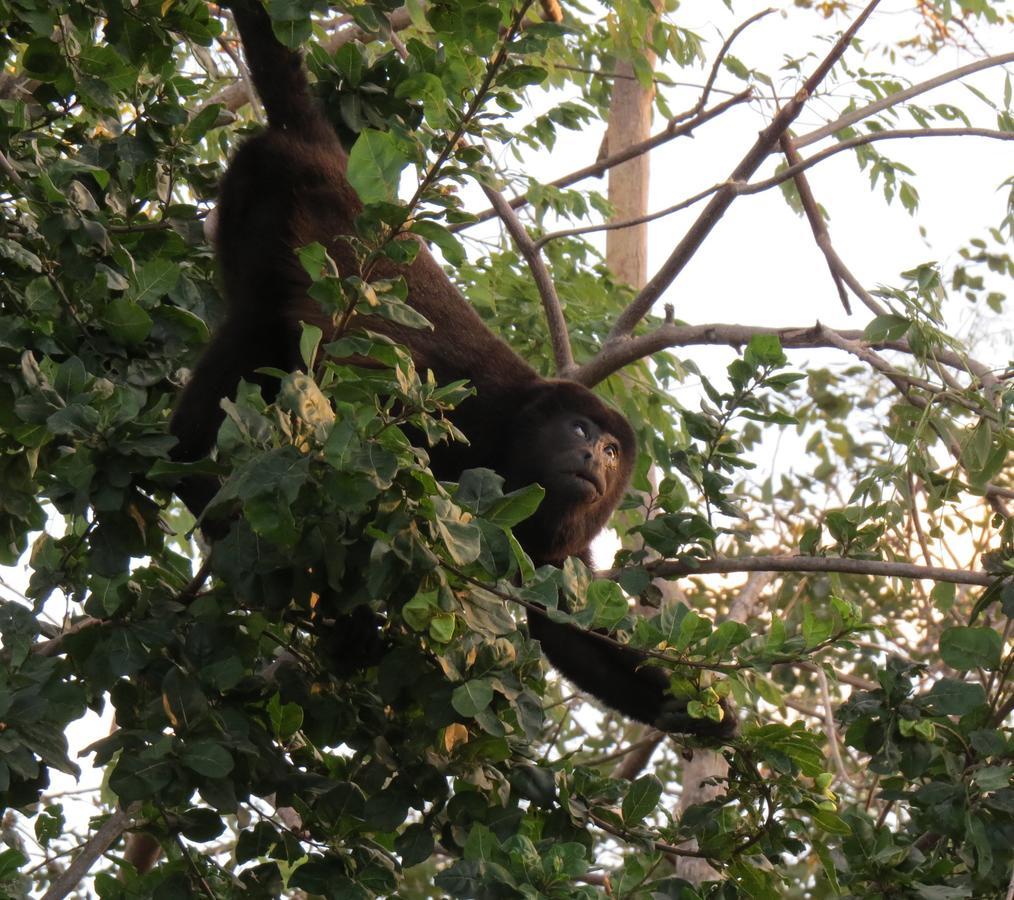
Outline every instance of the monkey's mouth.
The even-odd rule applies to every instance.
[[[604,494],[604,486],[598,478],[592,474],[587,472],[579,471],[574,473],[575,478],[590,485],[593,489],[597,498]]]

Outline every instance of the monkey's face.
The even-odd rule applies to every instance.
[[[636,449],[633,433],[625,419],[585,389],[569,383],[554,383],[538,401],[521,410],[514,419],[518,423],[505,469],[508,490],[538,482],[547,493],[535,514],[515,530],[520,542],[538,563],[560,563],[569,555],[584,554],[591,540],[603,528],[622,497],[635,461]]]
[[[538,470],[538,482],[547,490],[547,500],[576,507],[593,507],[606,501],[614,495],[616,484],[624,468],[621,464],[622,449],[619,439],[589,416],[578,412],[563,410],[543,422],[534,435],[530,450],[534,470]]]

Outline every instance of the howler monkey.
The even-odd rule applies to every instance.
[[[363,206],[345,176],[346,154],[312,97],[300,56],[278,42],[260,0],[235,0],[229,3],[241,36],[252,78],[266,110],[269,127],[240,146],[223,179],[217,212],[216,245],[227,301],[227,317],[198,363],[174,413],[171,428],[178,441],[174,458],[190,462],[208,454],[223,416],[220,399],[233,395],[240,379],[264,379],[254,371],[267,366],[288,371],[299,368],[300,321],[333,331],[331,320],[307,294],[309,280],[293,250],[316,241],[324,243],[342,275],[358,274],[357,262],[346,240]],[[411,329],[374,317],[369,326],[408,347],[419,370],[431,369],[440,383],[467,378],[477,391],[453,412],[453,422],[470,441],[431,447],[431,466],[438,478],[455,480],[465,468],[488,467],[503,475],[510,490],[538,481],[547,493],[537,512],[514,531],[534,563],[559,565],[572,554],[588,560],[590,541],[604,526],[625,491],[636,455],[635,436],[626,419],[578,383],[542,378],[486,326],[424,247],[410,266],[383,264],[375,271],[382,276],[403,275],[408,285],[408,302],[433,324],[433,331]],[[552,621],[537,611],[528,613],[529,629],[553,664],[576,685],[623,714],[665,730],[706,735],[727,735],[734,725],[730,715],[721,724],[688,716],[685,701],[667,694],[668,678],[658,668],[642,667],[643,654],[614,646]],[[193,480],[178,491],[191,509],[203,510],[215,487]]]

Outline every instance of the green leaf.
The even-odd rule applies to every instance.
[[[322,338],[323,332],[319,327],[305,322],[301,322],[300,347],[300,352],[301,358],[308,371],[312,370],[317,356],[317,352]]]
[[[852,830],[848,824],[839,816],[835,813],[828,810],[818,809],[811,814],[814,821],[822,830],[834,834],[849,835]]]
[[[417,594],[407,603],[402,608],[402,615],[408,625],[414,630],[420,632],[427,630],[432,619],[438,608],[438,591],[430,591]]]
[[[155,258],[145,263],[137,269],[124,296],[125,299],[144,306],[152,306],[159,299],[167,294],[175,287],[180,275],[179,266],[170,260],[162,258]]]
[[[451,640],[454,634],[456,620],[454,614],[447,612],[440,612],[433,616],[429,624],[429,633],[432,638],[438,642],[447,643]]]
[[[192,118],[183,131],[183,138],[185,142],[193,144],[201,140],[207,132],[216,122],[223,105],[219,103],[212,103],[203,108]]]
[[[632,783],[623,800],[622,807],[623,820],[629,826],[638,824],[655,809],[663,791],[663,786],[657,777],[653,775],[643,775]]]
[[[545,69],[532,65],[520,64],[505,68],[498,73],[494,82],[497,86],[515,90],[534,84],[539,84],[546,79],[547,73]]]
[[[528,518],[537,510],[545,495],[545,490],[539,485],[533,484],[512,492],[495,501],[492,505],[484,514],[485,518],[494,524],[504,528],[509,528]]]
[[[401,152],[398,142],[391,133],[366,129],[360,133],[349,154],[347,177],[364,204],[396,200],[401,174],[408,161]]]
[[[6,238],[0,238],[0,256],[7,258],[20,267],[38,273],[43,271],[42,262],[39,257],[16,242]]]
[[[1002,650],[1002,637],[992,628],[955,626],[944,630],[940,639],[940,652],[945,663],[955,669],[962,671],[978,668],[993,670],[999,668]]]
[[[776,367],[786,364],[787,360],[778,337],[772,334],[759,334],[752,336],[744,353],[744,361],[753,366]]]
[[[443,518],[438,518],[436,523],[442,539],[450,556],[457,565],[467,565],[475,561],[480,555],[482,546],[480,529],[474,524]]]
[[[452,707],[462,716],[471,718],[477,715],[489,706],[493,698],[493,690],[489,680],[484,678],[469,681],[455,689],[451,698]]]
[[[938,715],[951,715],[962,716],[983,705],[986,701],[985,691],[981,685],[974,683],[968,683],[948,678],[944,678],[934,684],[930,691],[923,697],[923,702],[929,706],[932,713]]]
[[[437,245],[447,262],[453,266],[461,266],[465,261],[464,249],[458,239],[443,226],[436,222],[424,219],[415,221],[410,228],[412,233],[418,234],[428,241]]]
[[[229,774],[234,765],[232,757],[228,751],[220,745],[207,741],[198,741],[186,745],[181,756],[181,761],[185,766],[201,775],[212,778],[221,778]]]
[[[911,325],[911,321],[907,318],[892,314],[878,315],[869,322],[864,330],[864,340],[874,343],[885,341],[897,340],[903,337]]]
[[[629,613],[628,603],[619,585],[609,580],[601,579],[592,582],[588,590],[588,605],[594,612],[594,617],[591,624],[591,628],[603,628],[611,630]]]
[[[153,323],[151,316],[141,307],[122,296],[113,300],[106,306],[102,318],[102,324],[109,335],[122,344],[133,345],[142,343],[150,334]]]

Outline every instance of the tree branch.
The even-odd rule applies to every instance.
[[[75,890],[94,864],[119,837],[131,826],[136,815],[141,806],[140,802],[135,802],[125,810],[118,809],[113,812],[86,843],[65,871],[54,880],[42,900],[61,900]]]
[[[697,325],[662,324],[649,333],[632,337],[623,337],[606,342],[596,357],[573,372],[573,379],[587,386],[593,386],[627,365],[664,349],[697,345],[728,345],[734,347],[746,346],[754,335],[776,335],[785,349],[828,348],[839,346],[827,336],[830,330],[818,322],[811,326],[774,327],[716,323]],[[999,384],[996,376],[983,364],[947,350],[937,350],[934,354],[934,361],[956,370],[969,373],[989,390]],[[838,330],[833,333],[844,340],[861,342],[865,346],[896,351],[917,356],[907,339],[867,342],[861,330]]]
[[[574,368],[574,361],[567,326],[553,280],[538,249],[512,208],[501,194],[485,184],[481,187],[500,217],[530,269],[543,305],[558,375],[567,378]]]
[[[1014,62],[1014,52],[978,60],[967,65],[949,71],[930,79],[891,94],[857,110],[853,110],[822,127],[796,138],[794,142],[797,147],[807,146],[833,134],[883,110],[947,83],[984,69]]]
[[[698,219],[699,223],[713,203],[726,193],[733,197],[757,194],[777,186],[832,156],[849,149],[883,140],[906,139],[925,137],[983,137],[1001,140],[1014,140],[1014,132],[980,128],[958,127],[959,128],[907,129],[871,133],[850,138],[786,168],[770,178],[751,183],[729,180],[716,183],[670,206],[636,218],[562,230],[545,234],[535,244],[540,247],[558,238],[626,228],[660,219],[693,205],[709,196],[716,196]],[[858,282],[854,284],[846,279],[846,283],[869,305],[879,306]],[[840,268],[845,269],[844,264],[834,255]]]
[[[779,139],[801,112],[806,102],[844,53],[855,35],[878,5],[879,0],[871,0],[840,38],[793,98],[777,112],[772,121],[760,134],[754,144],[733,171],[726,184],[721,187],[657,273],[619,316],[610,334],[613,338],[630,334],[634,327],[649,311],[655,302],[676,278],[727,210],[737,195],[734,185],[745,181],[759,168]]]
[[[953,128],[921,128],[874,132],[849,138],[823,150],[788,167],[770,178],[738,187],[738,193],[745,195],[758,193],[774,187],[836,154],[863,145],[886,140],[909,139],[927,137],[982,137],[1007,141],[1014,140],[1014,132],[972,127],[957,127]]]
[[[677,126],[684,114],[675,116],[663,130],[643,141],[629,146],[624,149],[548,183],[550,187],[565,188],[587,178],[600,176],[612,168],[681,136],[688,136],[699,126],[717,117],[731,108],[752,98],[752,89],[748,88]],[[498,214],[495,209],[490,208],[476,214],[474,220],[452,226],[449,230],[457,232],[493,218]],[[526,195],[520,195],[505,201],[515,210],[527,205],[529,201]]]
[[[817,245],[825,257],[834,284],[846,313],[850,315],[852,311],[844,281],[834,263],[837,257],[831,244],[829,231],[807,178],[802,171],[794,176],[794,182],[806,217]],[[780,146],[790,166],[802,160],[788,132],[784,132],[780,139]]]
[[[775,11],[769,8],[751,16],[736,27],[720,48],[698,100],[692,107],[670,119],[665,129],[643,141],[628,146],[614,154],[549,183],[552,187],[565,188],[587,177],[600,176],[606,171],[645,153],[677,137],[691,133],[696,127],[720,115],[733,106],[746,101],[752,96],[752,88],[748,88],[732,96],[709,110],[704,109],[709,98],[722,63],[736,38],[751,25]],[[493,207],[478,214],[474,221],[460,224],[451,230],[460,230],[490,219],[499,214]],[[517,209],[527,204],[527,196],[521,195],[508,201],[512,209]]]
[[[773,572],[828,573],[932,580],[938,582],[992,586],[1003,575],[897,562],[834,557],[790,556],[777,555],[731,558],[719,558],[685,561],[664,560],[646,565],[645,570],[653,577],[682,577],[701,574],[752,572],[756,571]],[[619,578],[624,569],[610,569],[597,572],[599,576],[614,580]]]

